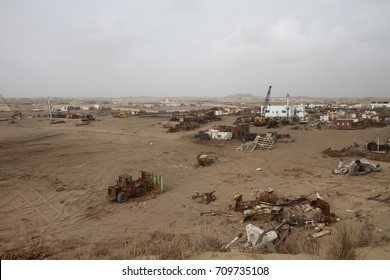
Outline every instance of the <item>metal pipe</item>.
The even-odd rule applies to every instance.
[[[379,135],[378,133],[377,142],[377,151],[379,151]]]
[[[286,99],[286,103],[287,117],[289,117],[289,111],[290,107],[289,109],[290,103],[290,96],[287,92]]]

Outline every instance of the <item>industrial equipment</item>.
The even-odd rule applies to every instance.
[[[265,100],[261,113],[261,116],[264,117],[265,117],[266,111],[269,105],[270,99],[271,90],[272,86],[269,86],[269,87]]]
[[[145,171],[141,171],[141,177],[136,180],[133,180],[132,176],[126,174],[120,175],[115,185],[109,186],[107,195],[106,197],[111,201],[116,201],[122,203],[126,201],[132,197],[140,197],[145,195],[155,190],[156,192],[161,193],[163,192],[163,180],[161,175],[152,174]]]

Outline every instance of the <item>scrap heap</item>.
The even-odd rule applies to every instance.
[[[197,114],[185,115],[174,115],[170,117],[169,121],[165,121],[160,124],[165,128],[168,128],[167,132],[171,133],[188,130],[193,130],[199,128],[200,124],[204,124],[213,121],[217,121],[222,119],[215,113],[217,108],[211,108],[211,109],[204,111]]]
[[[317,192],[315,200],[309,200],[307,196],[302,196],[296,199],[292,199],[283,195],[278,195],[274,189],[269,189],[259,193],[253,201],[243,201],[242,194],[238,193],[235,194],[229,205],[229,209],[241,213],[240,223],[243,224],[248,221],[256,220],[262,222],[264,229],[250,224],[246,224],[246,230],[248,241],[242,245],[239,249],[251,249],[260,247],[275,240],[279,240],[283,242],[294,228],[298,227],[311,229],[316,232],[310,235],[314,239],[334,232],[334,230],[326,226],[340,220],[336,215],[330,211],[330,206]],[[232,244],[222,247],[223,250],[227,250]],[[267,227],[265,225],[272,225]],[[237,236],[235,242],[238,240]]]

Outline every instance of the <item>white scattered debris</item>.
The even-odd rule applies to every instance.
[[[252,247],[258,244],[262,245],[266,243],[267,242],[271,242],[276,239],[278,238],[276,231],[272,230],[266,233],[263,232],[266,232],[262,229],[251,224],[246,225],[246,230],[248,242]]]
[[[365,158],[361,158],[358,160],[352,161],[349,165],[345,165],[342,158],[341,158],[338,165],[338,168],[333,170],[334,174],[353,175],[361,175],[366,174],[372,172],[377,172],[381,170],[381,166],[378,164],[374,164],[370,162]]]

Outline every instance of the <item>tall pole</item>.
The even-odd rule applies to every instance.
[[[48,99],[49,112],[50,118],[52,118],[52,114],[50,100],[50,96]]]
[[[289,113],[290,107],[289,109],[290,105],[290,96],[287,92],[286,99],[286,104],[287,118],[289,117]]]
[[[377,140],[377,151],[379,151],[379,135],[378,133]]]

